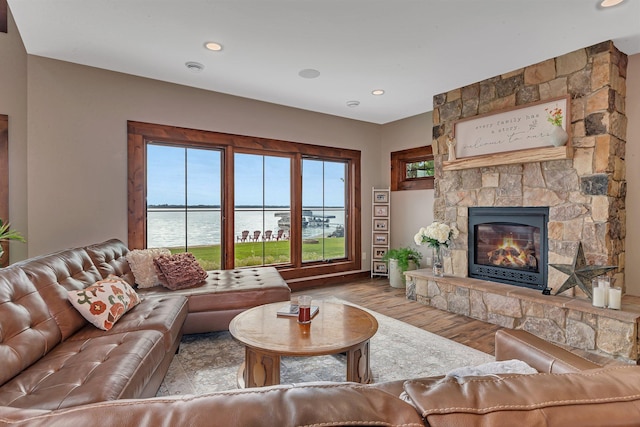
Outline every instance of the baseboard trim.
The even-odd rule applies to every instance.
[[[305,289],[343,283],[348,281],[365,279],[370,277],[370,271],[354,271],[350,272],[343,272],[331,274],[298,278],[286,280],[287,283],[292,291],[299,291]]]

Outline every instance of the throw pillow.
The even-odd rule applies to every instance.
[[[140,302],[140,298],[131,286],[123,279],[117,276],[110,275],[105,279],[101,280],[90,286],[84,289],[69,291],[67,297],[71,303],[85,319],[98,328],[105,330],[110,330],[119,318]]]
[[[453,369],[440,379],[432,382],[432,386],[452,380],[462,384],[469,378],[473,378],[491,376],[498,378],[502,375],[509,374],[514,374],[529,375],[538,373],[539,372],[522,360],[515,359],[510,360],[490,362],[475,366],[467,366]],[[416,406],[405,390],[398,396],[406,402]]]
[[[445,379],[454,378],[460,382],[462,380],[466,377],[491,376],[491,375],[496,376],[502,374],[535,374],[539,372],[537,371],[525,362],[517,359],[510,360],[490,362],[476,366],[469,366],[453,369],[447,373]]]
[[[167,249],[161,248],[142,249],[136,249],[127,253],[126,258],[133,274],[138,288],[148,288],[162,284],[157,275],[153,259],[161,255],[171,255],[171,252]]]
[[[187,252],[170,255],[162,255],[154,259],[158,274],[164,286],[172,290],[175,290],[187,288],[202,284],[208,275],[199,264],[192,253]]]

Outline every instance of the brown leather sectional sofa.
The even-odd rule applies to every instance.
[[[83,289],[113,273],[134,285],[134,279],[125,256],[129,249],[118,239],[94,245],[66,250],[17,263],[0,271],[0,405],[18,408],[57,409],[110,400],[155,396],[184,333],[216,331],[226,329],[230,318],[244,309],[263,303],[290,300],[290,289],[274,268],[252,269],[229,272],[210,272],[207,283],[200,287],[177,292],[163,292],[158,286],[142,294],[142,302],[129,311],[108,331],[101,330],[86,321],[67,299],[67,291]]]
[[[474,426],[508,427],[519,426],[640,426],[640,366],[600,367],[523,331],[501,331],[496,334],[496,359],[503,360],[519,358],[542,372],[534,375],[505,375],[468,378],[461,382],[452,379],[426,378],[367,385],[352,383],[313,383],[277,386],[215,393],[198,396],[179,396],[166,398],[126,399],[85,405],[57,410],[18,409],[6,406],[0,407],[0,425],[63,427],[75,425],[132,426],[279,426],[401,426],[405,427]],[[405,391],[413,403],[408,403],[399,397]]]
[[[510,374],[468,378],[459,381],[452,378],[421,378],[367,385],[352,383],[310,383],[221,392],[198,396],[180,396],[165,398],[143,398],[153,395],[164,374],[182,333],[181,326],[188,315],[188,296],[161,293],[154,297],[150,296],[123,317],[110,332],[101,331],[77,318],[62,296],[65,289],[79,289],[110,273],[127,277],[118,242],[111,241],[97,246],[70,250],[29,260],[0,271],[0,425],[33,426],[101,425],[108,426],[391,426],[585,426],[640,425],[640,366],[615,366],[603,368],[523,331],[501,331],[496,334],[496,360],[521,359],[540,372],[533,375]]]

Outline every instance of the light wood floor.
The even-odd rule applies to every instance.
[[[494,355],[494,334],[501,327],[473,319],[429,307],[406,298],[404,289],[397,289],[390,286],[388,280],[383,278],[374,278],[344,284],[308,289],[293,293],[293,295],[306,294],[320,299],[333,296],[359,305],[388,316],[487,353]]]
[[[307,294],[319,299],[323,298],[334,297],[351,302],[441,336],[492,355],[494,355],[494,334],[502,327],[463,316],[443,311],[406,299],[405,290],[390,287],[388,280],[384,278],[375,278],[356,281],[343,284],[309,289],[293,292],[293,296],[301,294]],[[619,362],[583,351],[577,350],[571,350],[575,353],[601,364],[618,364]]]

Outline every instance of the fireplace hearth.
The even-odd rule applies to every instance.
[[[543,290],[547,287],[547,228],[549,209],[545,207],[471,207],[469,211],[469,237],[468,242],[469,258],[469,277]]]

